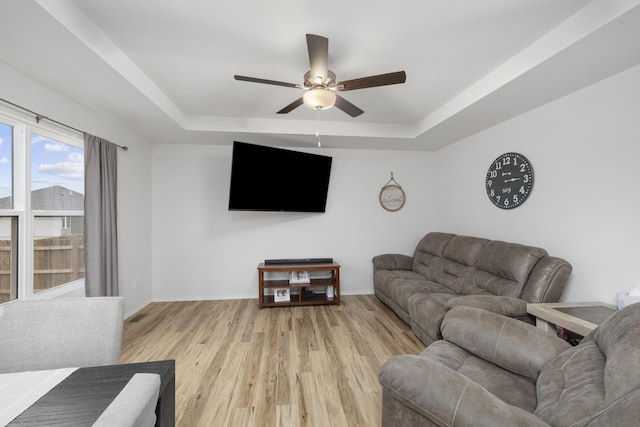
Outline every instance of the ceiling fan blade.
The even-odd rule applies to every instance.
[[[321,80],[316,83],[322,83],[326,79],[328,72],[328,39],[322,36],[311,34],[306,34],[310,66],[310,75],[315,81],[319,76]]]
[[[360,89],[395,84],[405,83],[406,79],[406,75],[405,71],[400,71],[396,72],[383,74],[361,78],[340,82],[335,86],[342,87],[338,90],[344,91]]]
[[[276,113],[278,114],[286,114],[303,104],[303,98],[301,97],[285,107]]]
[[[336,98],[335,107],[336,107],[346,113],[352,117],[356,117],[364,113],[364,111],[348,101],[336,94]]]
[[[266,84],[282,86],[294,88],[298,88],[301,86],[296,84],[277,81],[265,79],[256,78],[237,75],[233,75],[235,80],[251,82]]]

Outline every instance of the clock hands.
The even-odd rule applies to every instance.
[[[507,179],[503,182],[507,183],[511,182],[522,179],[521,178],[515,178]],[[508,175],[509,176],[513,175],[512,174],[512,172],[502,172],[501,174],[503,177]]]

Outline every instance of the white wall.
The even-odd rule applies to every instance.
[[[2,98],[67,124],[109,140],[119,145],[126,145],[130,149],[126,152],[120,151],[118,157],[119,166],[118,175],[118,207],[120,287],[120,294],[125,297],[125,314],[129,315],[151,302],[151,226],[150,222],[151,186],[150,144],[139,138],[120,123],[101,113],[90,109],[61,95],[35,80],[0,62],[0,93]],[[78,294],[75,288],[67,296],[74,296]]]
[[[441,150],[437,153],[438,183],[436,207],[440,225],[444,230],[535,245],[545,248],[550,254],[567,259],[575,267],[562,300],[599,300],[615,304],[617,292],[626,290],[640,281],[640,164],[640,66],[620,74]],[[484,186],[485,175],[491,162],[504,152],[520,152],[533,163],[535,181],[532,193],[524,204],[513,210],[498,210],[487,198]]]
[[[433,154],[379,151],[309,149],[333,157],[327,208],[324,214],[265,212],[230,212],[227,207],[231,164],[231,140],[227,146],[176,145],[154,145],[152,149],[153,211],[153,300],[257,298],[257,265],[266,259],[283,258],[333,257],[341,266],[341,288],[343,294],[373,293],[371,257],[387,251],[411,254],[421,236],[434,222],[433,194]],[[394,213],[385,211],[378,203],[379,190],[389,180],[391,170],[408,197],[404,208]]]
[[[151,144],[136,137],[128,137],[124,136],[110,141],[130,147],[127,152],[120,152],[118,158],[118,233],[119,263],[119,283],[120,293],[125,299],[125,316],[130,315],[142,308],[152,301],[151,258],[151,190],[152,186],[151,177]]]
[[[342,264],[343,294],[371,293],[371,256],[389,251],[411,254],[419,238],[426,232],[437,230],[523,243],[545,248],[549,253],[566,259],[575,267],[562,300],[599,300],[615,303],[617,294],[640,281],[640,222],[640,196],[636,187],[640,177],[640,68],[639,66],[434,153],[345,150],[319,150],[334,157],[327,211],[324,215],[227,211],[231,147],[156,145],[152,147],[153,213],[153,299],[160,300],[255,298],[257,285],[256,265],[266,258],[333,257]],[[496,209],[486,196],[484,181],[489,164],[502,153],[512,151],[526,155],[534,166],[535,184],[529,199],[515,210]],[[407,205],[397,213],[387,213],[378,204],[378,192],[388,179],[391,170],[407,194]]]
[[[66,98],[0,62],[0,92],[7,99],[130,148],[119,155],[120,284],[128,315],[154,300],[257,298],[257,264],[266,258],[333,257],[342,264],[343,294],[371,293],[371,256],[385,252],[411,253],[419,238],[428,231],[439,230],[538,245],[570,261],[575,268],[563,299],[615,301],[615,293],[639,282],[640,198],[637,188],[640,172],[636,164],[640,156],[640,66],[630,70],[434,153],[354,150],[318,150],[334,157],[329,197],[326,214],[228,212],[227,208],[231,153],[231,140],[227,146],[152,145],[138,138],[119,123]],[[505,212],[493,206],[485,196],[484,177],[491,160],[508,151],[520,152],[532,160],[536,179],[531,197],[519,208]],[[387,182],[391,170],[407,194],[407,205],[398,213],[385,212],[378,204],[379,189]]]

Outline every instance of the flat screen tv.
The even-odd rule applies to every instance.
[[[310,212],[325,212],[332,161],[332,157],[235,141],[233,146],[229,202],[229,210]]]

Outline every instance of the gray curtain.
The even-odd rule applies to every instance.
[[[97,296],[118,296],[118,274],[117,221],[117,152],[118,146],[106,140],[84,133],[85,175],[84,249],[85,271],[85,281],[86,295],[90,297]]]

